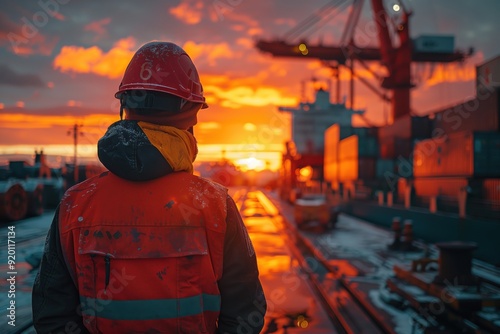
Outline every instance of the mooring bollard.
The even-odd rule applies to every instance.
[[[392,207],[393,205],[393,192],[391,191],[390,190],[387,194],[387,205],[388,207]]]
[[[437,209],[437,198],[436,196],[432,196],[431,198],[430,196],[429,211],[432,213],[436,213]]]
[[[412,185],[408,184],[407,184],[404,190],[404,205],[406,209],[410,208],[411,204],[411,199]]]
[[[381,206],[384,205],[384,193],[381,191],[377,191],[378,206],[379,205]]]
[[[401,242],[401,218],[399,217],[393,217],[391,228],[393,230],[394,234],[394,238],[393,243],[389,245],[389,248],[394,249],[399,249]]]
[[[478,281],[476,277],[472,273],[472,252],[477,249],[477,244],[473,242],[452,241],[450,242],[435,243],[440,250],[439,259],[439,274],[434,278],[434,283],[453,285],[477,285]]]
[[[404,221],[404,225],[402,233],[402,243],[403,249],[408,250],[412,249],[413,235],[413,224],[411,219],[407,219],[405,220]]]

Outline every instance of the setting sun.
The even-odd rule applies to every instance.
[[[253,170],[257,170],[255,171],[261,170],[265,168],[265,162],[261,160],[254,157],[249,157],[251,158],[247,158],[236,160],[234,163],[244,171]]]

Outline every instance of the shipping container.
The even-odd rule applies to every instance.
[[[485,93],[485,92],[497,90],[500,86],[500,55],[476,67],[476,91],[478,96]]]
[[[323,170],[324,176],[325,181],[329,181],[333,184],[338,181],[337,162],[338,157],[337,156],[341,128],[338,124],[334,124],[325,131],[324,138],[325,145],[324,150],[324,166]]]
[[[341,139],[345,138],[350,135],[355,134],[353,135],[364,136],[373,137],[377,138],[378,134],[378,129],[380,128],[374,127],[351,127],[351,133],[346,136],[342,137]]]
[[[390,125],[378,128],[378,139],[382,142],[386,142],[395,138],[404,139],[421,139],[430,138],[433,130],[433,122],[426,116],[422,117],[407,115],[405,115],[398,118]]]
[[[496,203],[500,204],[500,178],[498,179],[485,179],[483,182],[483,192],[482,194],[484,199]]]
[[[402,203],[404,199],[407,186],[407,185],[412,182],[410,180],[406,178],[401,177],[397,179],[397,202]]]
[[[436,35],[423,35],[413,39],[413,48],[414,52],[421,53],[454,53],[454,36]]]
[[[391,159],[377,159],[376,164],[376,178],[380,179],[384,179],[387,177],[393,178],[395,173],[397,172],[395,168],[395,161]]]
[[[325,146],[327,145],[327,141],[333,142],[337,142],[352,135],[357,135],[361,137],[369,136],[373,137],[377,137],[378,133],[378,128],[373,127],[373,128],[362,127],[342,126],[338,124],[334,124],[329,127],[324,133],[325,137]]]
[[[411,139],[394,138],[390,139],[387,139],[381,142],[380,143],[380,157],[383,159],[396,159],[400,157],[408,159],[413,150],[413,142]]]
[[[333,183],[338,181],[339,179],[338,162],[333,162],[327,163],[325,162],[323,173],[324,173],[324,180],[328,182],[332,182]]]
[[[429,178],[416,178],[413,180],[413,184],[415,191],[415,195],[425,197],[438,196],[457,197],[460,190],[468,186],[468,182],[467,178],[464,178],[433,177]]]
[[[412,157],[405,157],[399,156],[395,161],[395,166],[396,172],[399,177],[403,177],[408,178],[414,176],[413,171],[413,162]]]
[[[411,118],[408,114],[408,116],[403,116],[398,118],[391,124],[380,128],[378,134],[379,141],[383,142],[385,141],[392,140],[395,138],[406,138],[411,139]]]
[[[432,135],[432,127],[433,123],[431,119],[427,116],[420,117],[416,116],[410,116],[411,118],[411,137],[413,140],[418,139],[420,139],[418,140],[430,138]]]
[[[328,162],[330,163],[325,162],[325,166],[323,166],[323,176],[326,182],[334,182],[338,181],[338,162],[334,161],[335,162]]]
[[[339,136],[340,128],[338,124],[330,126],[325,132],[324,137],[324,144],[325,142],[324,151],[324,158],[325,164],[331,163],[337,161],[337,153],[339,141]]]
[[[432,136],[440,136],[451,133],[466,131],[500,131],[500,107],[498,90],[486,92],[462,103],[451,107],[438,110],[433,112],[434,115],[433,124]]]
[[[371,180],[375,179],[376,167],[376,158],[361,158],[355,159],[356,158],[339,161],[338,165],[339,181],[344,182],[359,180]]]
[[[413,159],[413,171],[415,177],[447,176],[480,177],[500,177],[500,133],[496,132],[477,132],[465,131],[451,134],[444,137],[434,138],[421,141],[415,144]]]
[[[367,157],[376,158],[379,154],[379,150],[377,141],[375,137],[362,137],[355,135],[353,135],[339,141],[338,150],[337,156],[339,161],[361,157],[359,158]]]

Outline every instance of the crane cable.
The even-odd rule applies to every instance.
[[[343,3],[342,3],[337,7],[340,9],[329,14],[330,15],[329,17],[325,17],[321,22],[319,22],[317,26],[311,33],[318,31],[327,23],[337,15],[348,7],[349,7],[349,1],[343,1]]]
[[[322,21],[329,21],[333,17],[339,13],[335,10],[341,5],[346,5],[344,4],[350,0],[333,0],[323,6],[315,12],[299,23],[294,27],[284,34],[284,40],[289,41],[298,38],[304,34],[307,30],[311,29],[315,25]],[[330,15],[333,13],[335,15]]]
[[[297,24],[284,35],[284,40],[288,40],[295,37],[294,35],[299,34],[299,36],[311,25],[315,24],[319,20],[318,15],[323,11],[329,11],[336,7],[336,3],[340,0],[333,0],[326,4]]]

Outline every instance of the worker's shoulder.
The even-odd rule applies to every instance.
[[[77,194],[83,192],[81,191],[86,191],[90,188],[94,188],[98,186],[106,177],[109,173],[109,171],[105,171],[97,175],[90,177],[83,181],[72,186],[66,190],[65,194],[66,195],[62,198],[70,196],[73,194]]]
[[[198,181],[202,183],[208,187],[211,187],[218,191],[222,192],[227,193],[228,189],[224,186],[221,184],[214,181],[210,179],[199,176],[194,176]]]

